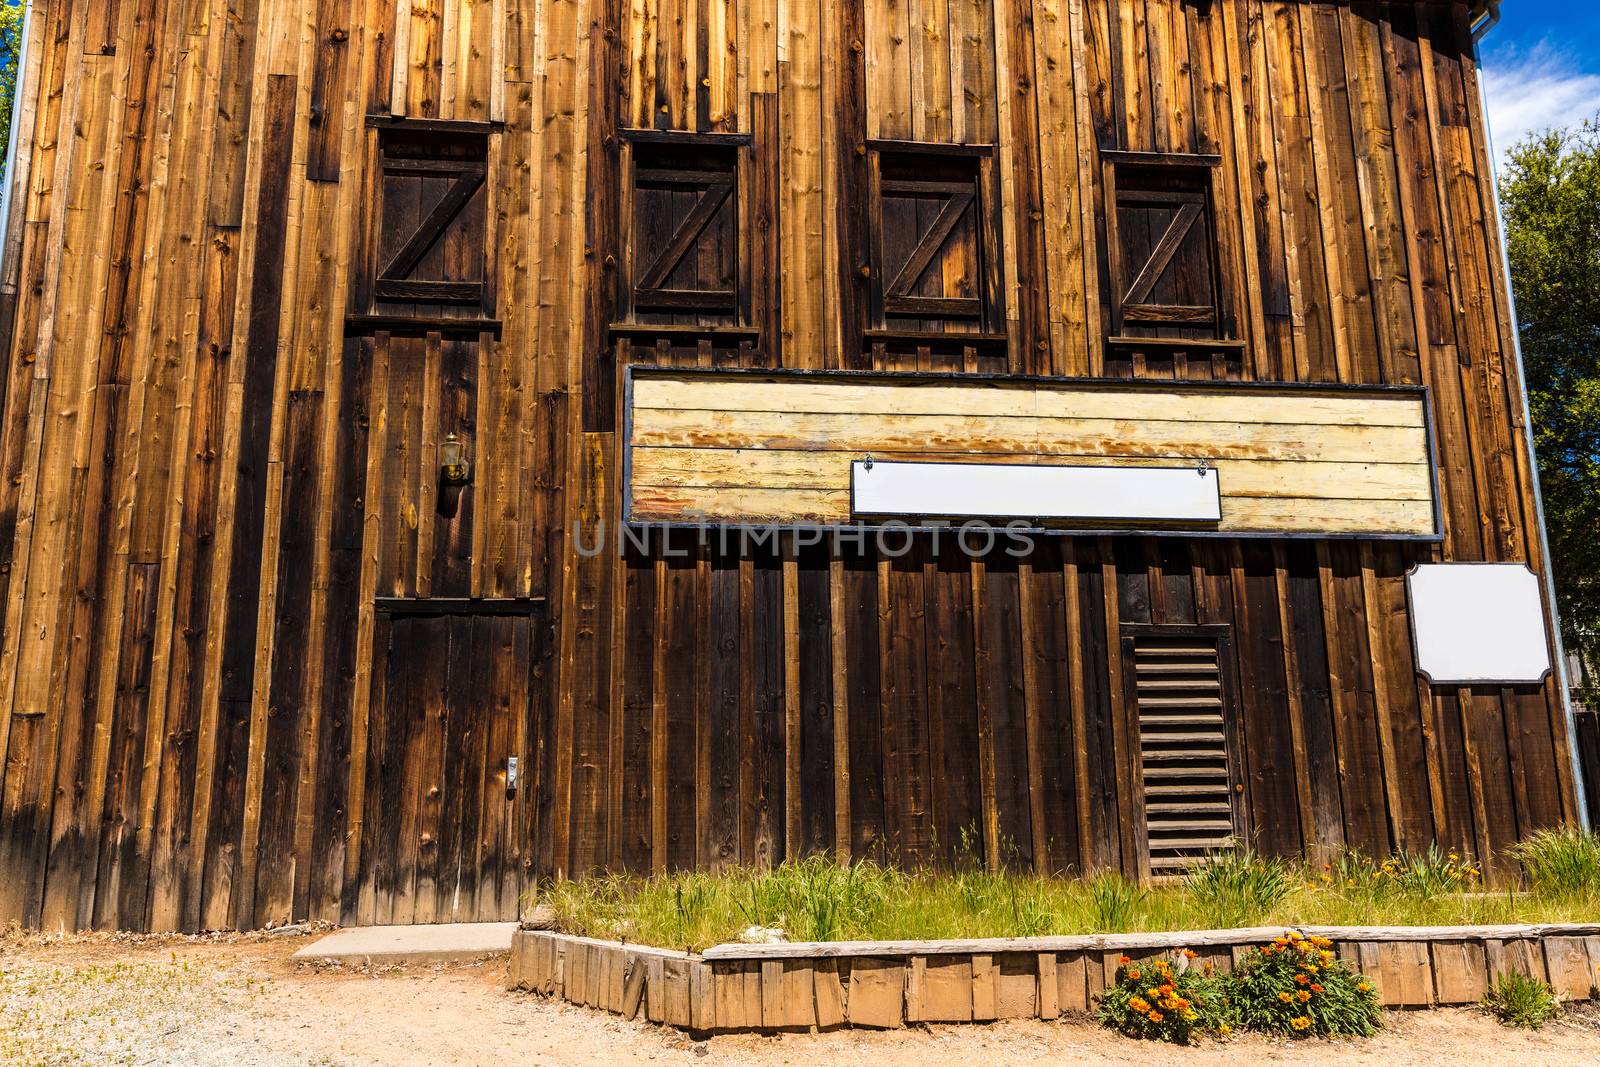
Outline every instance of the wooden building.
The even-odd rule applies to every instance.
[[[1445,621],[1559,661],[1472,34],[1488,16],[1465,3],[1300,0],[33,0],[0,278],[7,343],[0,434],[0,917],[51,928],[203,929],[319,918],[365,923],[508,917],[535,878],[775,862],[804,854],[1161,875],[1233,834],[1277,854],[1446,846],[1486,858],[1532,830],[1580,819],[1568,716],[1555,675],[1456,677],[1418,670],[1417,565],[1496,562],[1532,568],[1533,623],[1469,596]],[[992,546],[958,533],[975,516],[1012,524]]]

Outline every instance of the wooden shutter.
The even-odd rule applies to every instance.
[[[740,322],[745,316],[741,307],[739,250],[738,143],[733,137],[681,134],[651,134],[645,131],[629,131],[627,144],[630,176],[622,222],[624,259],[619,296],[620,321],[703,326]]]
[[[989,192],[991,156],[982,146],[942,146],[876,142],[869,159],[868,227],[871,261],[871,329],[910,334],[983,333],[1004,330],[998,283],[997,241]]]
[[[406,323],[465,330],[492,327],[495,307],[486,184],[490,133],[485,123],[412,122],[395,120],[377,128],[375,194],[361,274],[356,280],[353,308],[357,318],[374,320],[385,328],[404,329]]]
[[[1225,320],[1219,296],[1218,258],[1211,198],[1211,157],[1161,156],[1132,153],[1104,153],[1108,207],[1106,215],[1111,291],[1111,325],[1114,338],[1131,332],[1186,338],[1222,338]]]
[[[1237,776],[1232,759],[1233,743],[1229,688],[1225,668],[1226,636],[1213,627],[1178,633],[1164,628],[1160,632],[1134,633],[1126,642],[1132,657],[1132,688],[1137,717],[1144,809],[1150,871],[1156,875],[1177,873],[1211,851],[1226,847],[1239,833]]]

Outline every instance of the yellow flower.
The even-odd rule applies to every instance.
[[[1324,949],[1320,951],[1320,956],[1325,960],[1332,960],[1335,954],[1330,950]]]
[[[1217,1032],[1220,1036],[1227,1037],[1231,1032],[1231,1028],[1225,1023],[1218,1024]]]
[[[1142,1013],[1148,1011],[1150,1007],[1149,1003],[1140,997],[1134,997],[1129,1000],[1129,1005],[1134,1011]]]
[[[1362,981],[1364,982],[1359,983],[1357,987],[1359,991],[1364,993],[1372,991],[1372,985],[1368,982]]]
[[[1149,1020],[1153,1023],[1160,1023],[1164,1017],[1158,1012],[1152,1010],[1148,1015]]]
[[[1289,1003],[1293,998],[1291,994],[1287,992],[1281,992],[1277,995],[1279,1000],[1284,1003]]]
[[[1298,1031],[1303,1031],[1307,1029],[1311,1026],[1312,1021],[1309,1017],[1299,1016],[1290,1020],[1292,1027]]]
[[[1305,990],[1300,990],[1295,995],[1296,1000],[1302,1003],[1308,1002],[1311,998],[1311,993]]]

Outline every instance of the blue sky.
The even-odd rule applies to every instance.
[[[1600,114],[1600,5],[1590,0],[1503,0],[1501,22],[1483,39],[1482,50],[1490,125],[1495,145],[1500,154],[1530,131],[1554,125],[1565,125]]]

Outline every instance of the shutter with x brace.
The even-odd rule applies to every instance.
[[[1219,311],[1216,295],[1216,256],[1209,201],[1209,175],[1206,167],[1107,165],[1107,185],[1114,197],[1114,209],[1108,216],[1113,302],[1113,333],[1122,335],[1128,327],[1179,328],[1218,337]]]
[[[623,291],[624,320],[715,322],[733,322],[739,310],[737,247],[737,154],[732,148],[641,142],[631,145],[633,172],[631,226]]]
[[[370,287],[374,309],[393,315],[431,315],[450,308],[452,314],[493,317],[493,293],[488,281],[488,241],[484,189],[487,170],[487,137],[481,131],[413,130],[401,127],[379,131],[380,214]]]
[[[902,150],[874,152],[868,224],[873,256],[873,327],[936,333],[953,327],[959,331],[991,330],[996,301],[986,292],[985,259],[992,243],[984,203],[981,168],[988,161],[980,155],[952,155]]]

